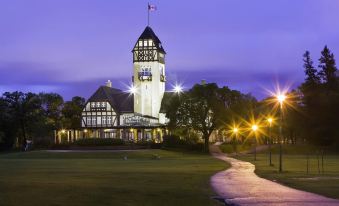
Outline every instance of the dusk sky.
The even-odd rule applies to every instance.
[[[181,82],[188,88],[204,79],[208,82],[216,82],[221,86],[225,85],[246,93],[251,93],[260,98],[266,96],[264,88],[273,89],[276,81],[283,85],[298,85],[303,81],[302,54],[308,49],[317,66],[321,50],[326,44],[339,59],[339,0],[213,0],[199,1],[160,0],[149,2],[157,6],[157,11],[151,13],[151,26],[162,42],[167,53],[166,64],[168,83],[167,90],[171,89],[170,83]],[[0,93],[8,91],[58,92],[68,99],[77,95],[87,98],[108,79],[112,80],[114,87],[126,89],[126,85],[130,84],[133,66],[131,51],[137,39],[147,25],[147,1],[138,0],[0,0]]]

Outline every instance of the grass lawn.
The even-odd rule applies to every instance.
[[[40,151],[21,153],[0,154],[0,206],[15,205],[25,206],[34,205],[49,205],[53,206],[62,205],[120,205],[163,205],[219,205],[216,201],[211,199],[213,192],[209,184],[209,179],[211,175],[227,167],[224,162],[215,159],[208,155],[193,153],[188,153],[158,150],[146,150],[142,151],[120,152],[55,153]],[[154,154],[160,155],[160,159],[154,158]],[[128,159],[124,160],[125,155]]]
[[[268,155],[267,151],[262,152],[257,155],[257,161],[253,161],[253,155],[248,155],[237,157],[239,159],[253,163],[256,167],[255,173],[260,176],[267,179],[273,180],[288,186],[299,189],[315,193],[334,198],[339,198],[339,154],[333,154],[325,155],[324,160],[324,174],[318,172],[318,162],[315,154],[310,155],[309,164],[309,174],[307,174],[307,162],[305,149],[292,146],[284,146],[285,148],[283,156],[283,173],[278,173],[279,162],[277,148],[274,148],[272,159],[274,166],[268,166]],[[320,161],[320,171],[321,169],[321,159]]]

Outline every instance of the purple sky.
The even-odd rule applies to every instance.
[[[181,1],[177,0],[165,1],[155,0],[150,2],[157,5],[158,11],[151,13],[151,26],[163,43],[168,55],[166,60],[168,83],[182,82],[186,88],[204,78],[209,82],[217,82],[220,86],[227,85],[232,88],[251,93],[260,98],[266,95],[264,88],[273,89],[275,83],[297,85],[304,80],[301,57],[305,50],[309,50],[316,64],[322,49],[326,43],[335,55],[339,56],[339,0],[237,0]],[[147,24],[147,1],[140,0],[0,0],[0,92],[17,90],[38,92],[40,91],[61,93],[66,99],[78,95],[88,98],[99,86],[109,79],[113,80],[113,86],[123,89],[130,83],[132,71],[132,47]],[[169,84],[167,90],[171,89]]]

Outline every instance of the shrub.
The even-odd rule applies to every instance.
[[[176,135],[165,135],[163,138],[163,147],[169,147],[167,148],[182,146],[186,144],[185,140],[180,139],[180,137]]]
[[[197,143],[190,141],[187,139],[180,139],[180,137],[175,135],[165,135],[163,138],[163,142],[162,147],[165,148],[177,148],[189,150],[200,151],[204,151],[204,144],[202,143]]]
[[[109,146],[120,145],[124,145],[125,143],[122,139],[112,138],[86,138],[82,139],[79,139],[73,143],[76,145],[81,146]]]

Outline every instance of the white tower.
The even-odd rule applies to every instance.
[[[148,25],[144,31],[139,38],[133,49],[133,57],[134,69],[133,84],[137,91],[134,95],[134,112],[139,113],[143,115],[148,115],[154,117],[159,118],[159,114],[161,103],[165,90],[165,55],[166,53],[162,46],[161,42],[150,27]]]

